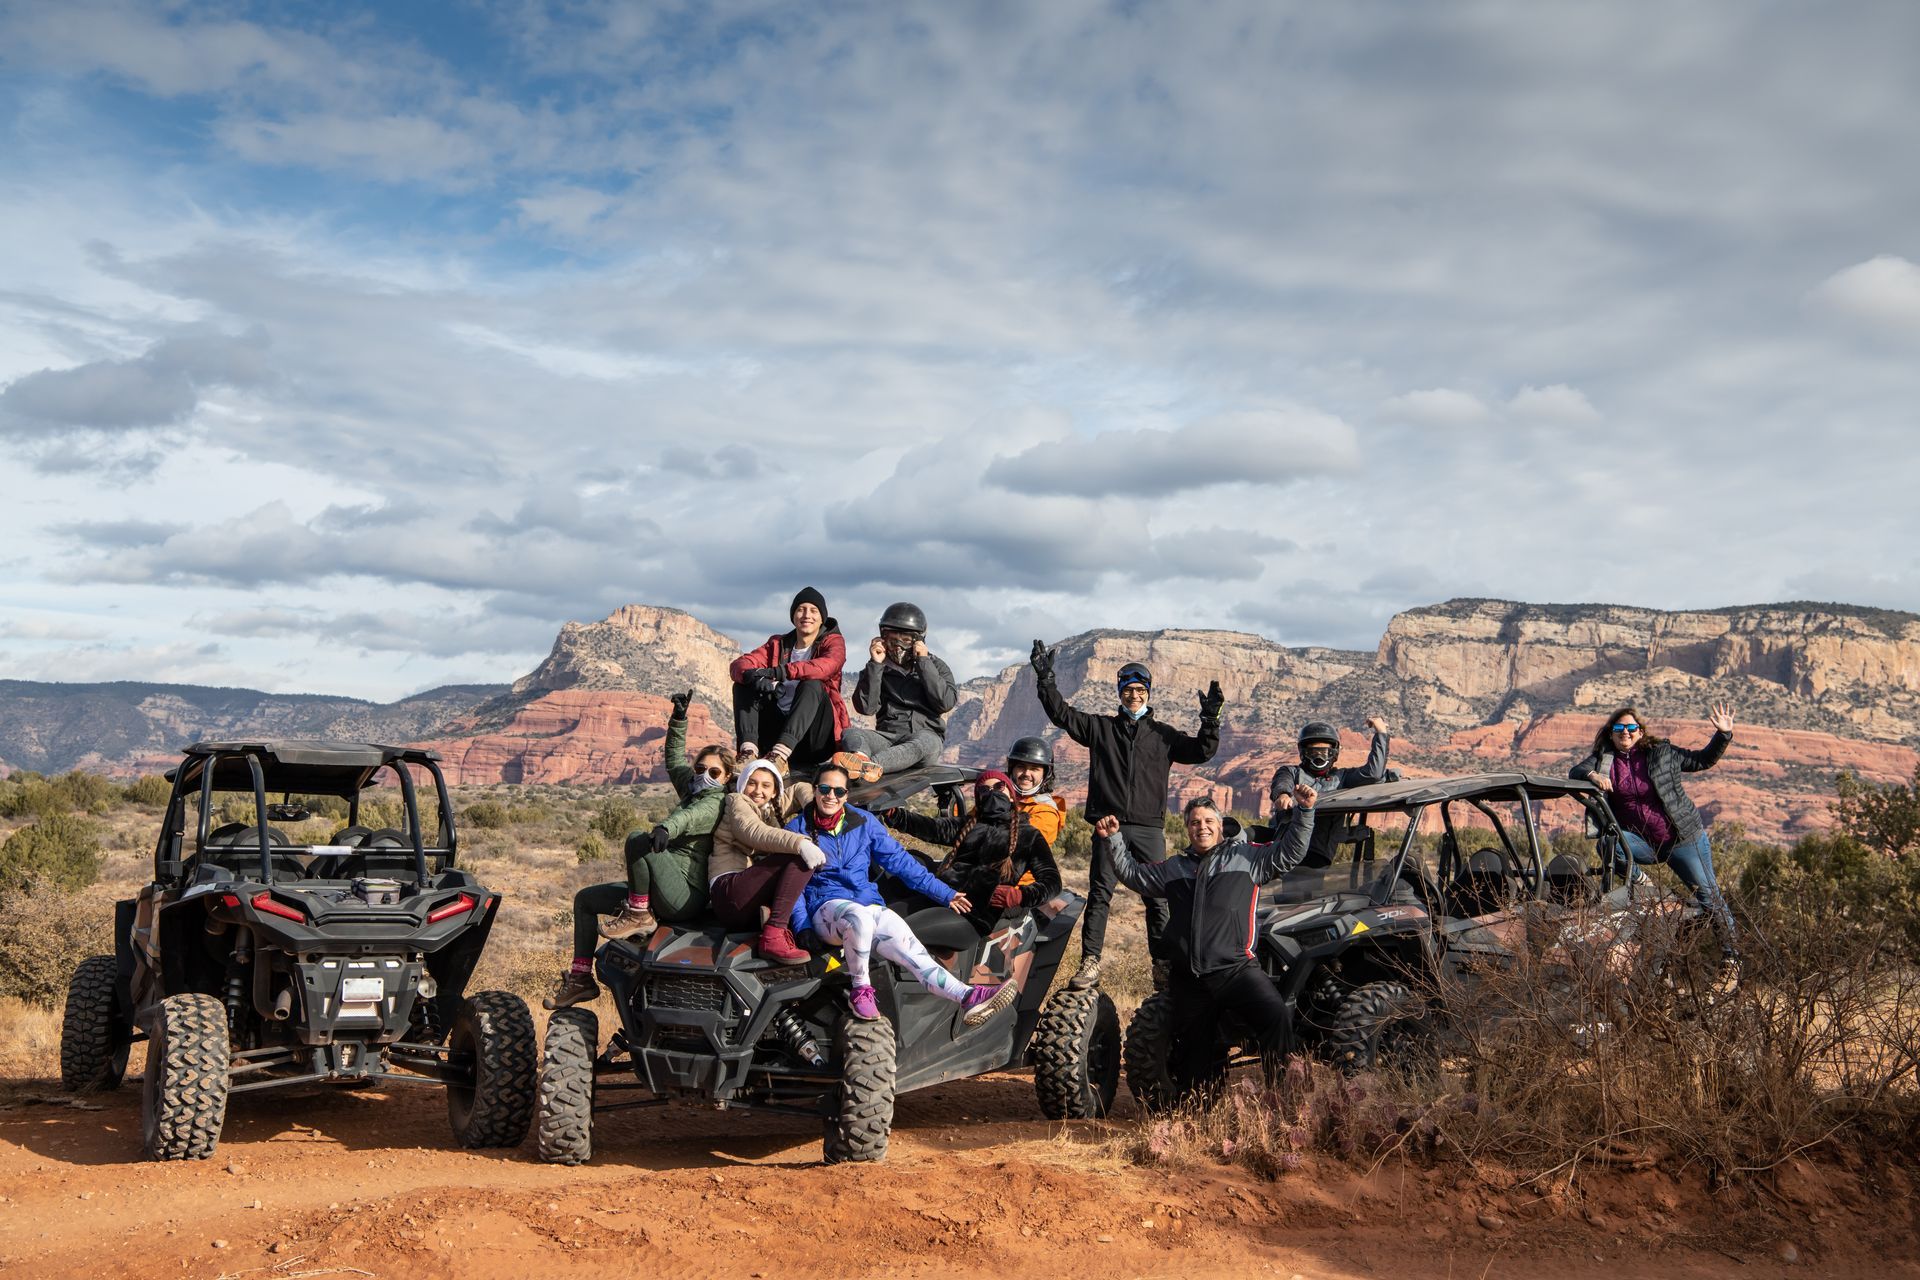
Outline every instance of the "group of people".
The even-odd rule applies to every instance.
[[[979,774],[967,816],[932,817],[898,809],[876,814],[847,804],[850,787],[938,759],[957,692],[949,666],[927,649],[925,612],[905,602],[884,611],[852,700],[876,728],[854,726],[841,692],[847,645],[820,592],[809,586],[792,598],[791,627],[731,664],[736,746],[705,745],[689,761],[686,747],[688,692],[673,697],[664,757],[679,803],[661,823],[627,839],[627,879],[581,889],[574,901],[574,959],[546,1006],[560,1008],[597,997],[591,959],[597,937],[619,938],[711,914],[728,928],[756,933],[754,951],[772,964],[803,964],[812,955],[802,942],[840,945],[852,981],[848,1008],[859,1019],[881,1017],[869,970],[874,952],[906,969],[929,990],[964,1006],[968,1025],[986,1022],[1018,999],[1018,981],[969,983],[933,958],[928,946],[957,955],[1061,888],[1052,848],[1065,826],[1067,806],[1055,793],[1052,748],[1039,736],[1018,739],[1001,769]],[[1030,657],[1039,702],[1050,722],[1089,752],[1085,815],[1096,835],[1074,989],[1098,986],[1113,889],[1123,883],[1142,897],[1155,987],[1173,995],[1176,1045],[1204,1055],[1212,1037],[1194,1033],[1231,1013],[1273,1059],[1292,1047],[1291,1013],[1254,958],[1253,909],[1259,888],[1325,846],[1331,830],[1315,841],[1314,809],[1325,794],[1386,779],[1391,735],[1380,717],[1366,720],[1373,739],[1364,763],[1341,768],[1339,731],[1325,722],[1309,722],[1297,736],[1298,762],[1276,768],[1269,787],[1273,840],[1256,844],[1206,796],[1184,806],[1188,849],[1168,857],[1163,816],[1172,765],[1205,763],[1217,752],[1224,695],[1217,680],[1198,695],[1199,729],[1190,734],[1154,717],[1152,672],[1132,661],[1115,673],[1115,710],[1097,715],[1069,705],[1055,682],[1055,653],[1036,639]],[[1615,711],[1571,774],[1609,793],[1624,836],[1623,866],[1666,863],[1694,893],[1720,940],[1729,976],[1738,968],[1736,926],[1716,883],[1705,827],[1679,776],[1713,766],[1732,740],[1732,709],[1714,706],[1712,741],[1693,752],[1656,737],[1632,706]],[[933,905],[906,918],[890,908],[873,878],[876,866]],[[950,850],[931,870],[896,840],[889,827]],[[1205,1064],[1173,1062],[1176,1078]]]

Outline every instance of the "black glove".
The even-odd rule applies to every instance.
[[[651,832],[651,847],[654,852],[660,852],[666,849],[670,841],[670,833],[664,825],[656,825]]]
[[[1038,680],[1052,680],[1054,655],[1049,651],[1041,640],[1035,639],[1029,659]]]
[[[1224,701],[1224,695],[1217,680],[1210,683],[1208,690],[1200,696],[1200,708],[1202,718],[1208,720],[1218,720]]]
[[[686,720],[690,702],[693,695],[692,690],[683,692],[673,695],[670,700],[672,707],[672,720]]]
[[[777,669],[763,668],[755,672],[753,683],[759,695],[763,697],[774,696],[783,680]]]

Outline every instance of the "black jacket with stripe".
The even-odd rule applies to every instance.
[[[1134,858],[1120,834],[1109,838],[1108,847],[1119,881],[1144,896],[1167,899],[1171,917],[1162,940],[1174,965],[1199,978],[1233,969],[1254,959],[1254,919],[1259,887],[1293,869],[1307,852],[1314,823],[1314,811],[1304,807],[1271,844],[1252,843],[1239,833],[1200,856],[1191,848],[1157,863]]]

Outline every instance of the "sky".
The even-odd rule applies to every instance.
[[[448,682],[512,680],[543,658],[559,626],[636,602],[680,607],[747,643],[781,629],[794,590],[816,585],[857,648],[889,601],[923,605],[933,648],[969,677],[1086,628],[1222,627],[1298,644],[1371,649],[1394,612],[1459,596],[1689,608],[1812,599],[1920,611],[1920,76],[1920,5],[1881,3],[1184,2],[682,4],[460,0],[418,5],[0,3],[0,679],[183,681],[388,699]]]

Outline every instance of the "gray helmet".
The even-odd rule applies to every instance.
[[[1041,790],[1050,790],[1054,782],[1054,759],[1052,749],[1043,738],[1036,736],[1026,736],[1017,740],[1009,750],[1006,760],[1009,774],[1015,764],[1032,764],[1042,766],[1044,771]]]
[[[907,602],[896,602],[886,607],[879,621],[880,628],[909,632],[923,637],[927,630],[927,620],[924,611],[917,605]]]

